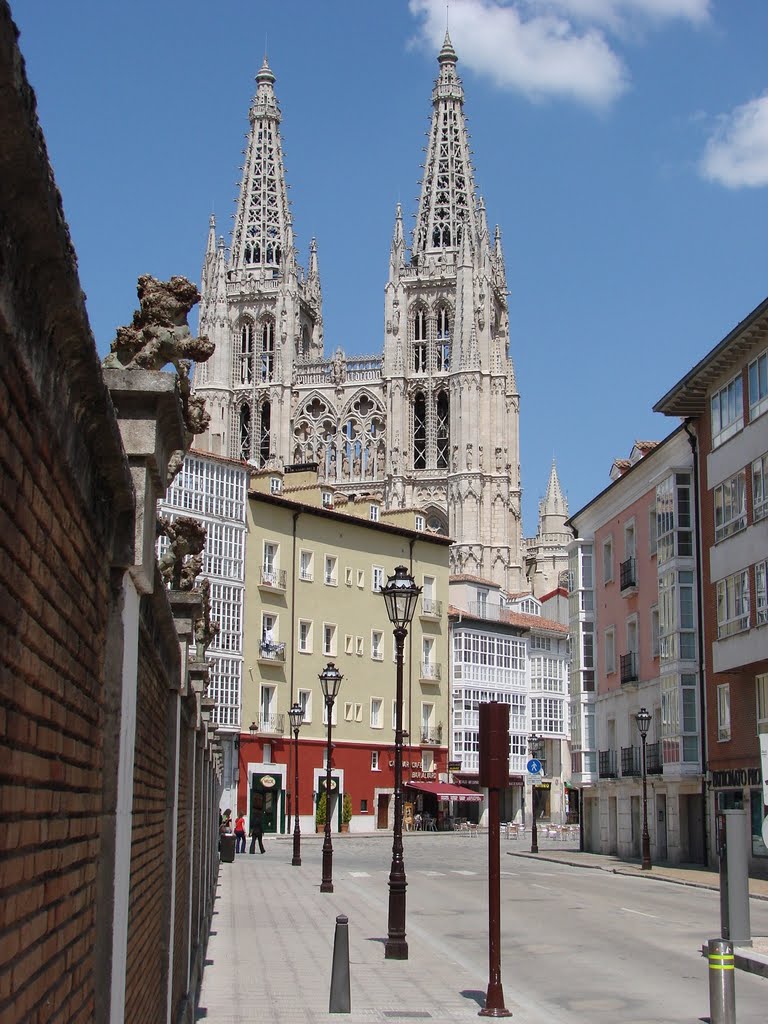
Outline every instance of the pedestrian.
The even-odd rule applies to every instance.
[[[236,838],[235,849],[235,853],[245,853],[246,843],[245,818],[241,810],[235,820],[234,833]]]
[[[253,822],[250,833],[251,839],[250,849],[249,850],[250,854],[255,854],[256,843],[258,842],[260,854],[265,854],[265,849],[263,843],[263,824],[261,812],[257,810],[254,815]]]

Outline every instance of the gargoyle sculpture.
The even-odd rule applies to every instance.
[[[170,546],[159,560],[158,565],[164,580],[175,590],[189,591],[194,588],[195,581],[202,568],[203,560],[202,554],[206,539],[206,527],[193,517],[180,517],[174,520],[158,516],[158,534],[168,537]]]

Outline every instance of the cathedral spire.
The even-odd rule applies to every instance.
[[[562,532],[563,524],[568,515],[568,503],[562,492],[557,472],[555,459],[553,459],[546,494],[539,504],[539,533],[543,535],[549,533]]]
[[[265,58],[256,78],[257,88],[249,113],[250,127],[236,212],[231,255],[231,269],[247,271],[263,271],[272,276],[283,269],[285,259],[292,256],[292,238],[280,133],[281,112],[274,91],[275,76]]]
[[[463,110],[464,96],[462,83],[456,72],[457,57],[447,31],[438,59],[440,70],[432,94],[433,112],[413,244],[413,256],[430,250],[455,249],[460,245],[463,233],[469,232],[473,239],[476,234],[476,207],[474,179],[470,156],[469,141]]]

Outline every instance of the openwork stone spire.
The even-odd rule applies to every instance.
[[[429,250],[458,248],[464,231],[469,227],[472,240],[476,234],[475,186],[470,156],[468,135],[463,110],[464,96],[462,83],[456,72],[457,56],[447,32],[438,59],[440,71],[433,90],[433,114],[412,251],[414,256]]]
[[[263,64],[256,77],[257,91],[249,112],[251,128],[249,133],[240,192],[236,213],[231,255],[231,267],[235,269],[252,270],[281,267],[285,259],[291,257],[292,240],[279,126],[282,115],[273,89],[275,78],[265,57]]]

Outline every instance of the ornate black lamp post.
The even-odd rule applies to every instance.
[[[531,816],[532,820],[531,843],[531,853],[539,853],[538,844],[536,815],[535,794],[535,781],[533,781],[531,787]],[[529,738],[529,750],[532,758],[539,759],[544,747],[544,742],[543,738],[534,733]]]
[[[332,867],[333,852],[331,838],[331,807],[332,731],[332,711],[335,700],[338,694],[343,676],[332,662],[329,662],[319,675],[322,690],[325,700],[327,719],[326,792],[326,816],[322,854],[322,873],[321,892],[333,892]]]
[[[304,708],[299,704],[294,702],[289,711],[289,718],[294,737],[295,770],[294,775],[294,822],[293,845],[293,856],[291,862],[293,866],[301,866],[299,807],[299,765],[298,742],[299,731],[304,718]]]
[[[647,805],[647,781],[646,758],[646,740],[652,717],[646,708],[641,708],[635,716],[642,743],[642,784],[643,808],[642,855],[641,870],[651,870],[650,840],[648,828]]]
[[[381,588],[388,616],[392,624],[396,647],[396,706],[395,729],[395,794],[392,860],[389,881],[388,937],[385,947],[385,958],[403,960],[408,959],[408,946],[405,938],[406,890],[407,885],[403,856],[402,828],[403,806],[402,778],[403,732],[402,714],[403,694],[403,660],[404,642],[422,588],[417,586],[406,566],[395,567],[395,572]]]

